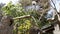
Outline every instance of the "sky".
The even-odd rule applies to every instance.
[[[51,8],[50,12],[49,10],[46,18],[55,18],[53,17],[54,9],[52,9],[55,8],[52,2],[51,1],[51,5],[53,8]],[[54,3],[58,12],[60,12],[59,9],[60,11],[60,4],[59,6],[60,0],[53,0]]]
[[[12,1],[14,5],[18,0],[0,0],[0,3],[5,3],[6,4],[10,2],[11,1]]]
[[[13,4],[17,3],[18,0],[4,0],[0,0],[0,3],[5,3],[6,4],[10,2],[11,1],[13,2]],[[55,4],[57,10],[59,13],[60,8],[60,4],[59,6],[60,0],[53,0],[53,1]],[[53,9],[51,9],[48,13],[49,15],[47,16],[52,15]],[[51,5],[54,7],[53,3],[51,1]]]
[[[11,1],[13,2],[13,4],[17,3],[18,0],[4,0],[0,0],[0,3],[5,3],[6,4],[10,2]],[[58,13],[60,9],[60,4],[59,6],[60,0],[53,0],[57,9]],[[51,3],[53,7],[54,7],[52,3]]]
[[[57,10],[59,13],[60,7],[59,3],[60,5],[60,0],[53,0],[55,4]],[[53,4],[52,5],[54,8]]]
[[[13,2],[13,4],[17,3],[18,0],[4,0],[0,0],[0,3],[5,3],[6,4],[10,2],[11,1]],[[58,7],[60,7],[59,2],[60,4],[60,0],[53,0],[56,6],[58,12],[60,8]],[[53,5],[52,4],[52,6],[53,6]]]
[[[17,3],[18,0],[4,0],[0,0],[0,3],[5,3],[6,4],[10,2],[11,1],[13,2],[13,4]],[[60,4],[59,6],[60,0],[53,0],[55,4],[57,10],[59,13],[60,8]],[[51,3],[51,4],[53,7],[55,6]]]

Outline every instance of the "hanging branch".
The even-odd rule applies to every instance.
[[[58,15],[58,11],[57,11],[55,3],[54,4],[53,0],[51,0],[55,8],[54,8],[56,11]]]
[[[54,4],[53,0],[51,0],[55,8],[54,8],[56,11],[57,18],[54,19],[58,19],[60,22],[59,12],[57,11],[55,3]]]

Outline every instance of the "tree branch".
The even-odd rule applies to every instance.
[[[26,15],[22,16],[13,18],[15,20],[16,19],[20,19],[27,18],[31,17],[31,15]]]

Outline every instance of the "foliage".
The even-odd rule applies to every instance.
[[[22,0],[18,1],[23,5],[21,6],[26,6],[31,5],[32,0]]]
[[[11,2],[9,3],[2,8],[4,14],[2,15],[9,15],[13,17],[19,17],[24,15],[28,15],[29,14],[25,12],[21,5],[22,4],[15,4],[15,5],[11,3],[13,2]],[[29,18],[25,19],[22,19],[18,20],[18,19],[14,21],[16,25],[17,21],[19,24],[18,30],[19,28],[20,32],[22,30],[22,32],[24,27],[25,29],[25,31],[29,29],[31,25],[30,20]],[[25,24],[25,25],[24,26],[24,24]],[[23,25],[23,28],[22,27]],[[22,28],[22,29],[21,29],[21,28]]]
[[[4,14],[2,15],[11,15],[13,17],[18,17],[26,15],[30,15],[34,17],[32,18],[30,18],[18,19],[14,21],[16,25],[17,22],[19,25],[18,30],[22,33],[27,31],[27,29],[28,31],[30,27],[34,25],[38,26],[40,28],[48,23],[44,17],[44,16],[43,14],[42,17],[44,19],[39,20],[41,16],[40,13],[35,10],[31,10],[26,12],[25,10],[24,12],[24,8],[23,8],[21,3],[18,3],[14,5],[14,3],[13,5],[12,2],[9,3],[2,8]],[[43,8],[44,11],[41,12],[44,14],[45,8],[44,10]],[[23,4],[24,7],[24,4],[26,5],[28,5],[24,3]],[[24,0],[22,1],[26,2]],[[27,1],[29,0],[25,0]],[[46,13],[47,12],[45,12],[45,13]],[[38,13],[39,13],[39,14],[38,15]]]
[[[20,5],[20,4],[13,5],[11,1],[9,4],[8,2],[7,6],[4,6],[2,10],[4,10],[4,12],[5,14],[3,15],[10,15],[14,17],[21,16],[24,14],[21,12],[23,12],[23,10],[21,6]],[[22,13],[23,14],[19,14],[21,13]]]

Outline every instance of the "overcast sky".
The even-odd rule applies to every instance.
[[[13,4],[17,3],[18,0],[4,0],[0,0],[0,3],[5,3],[6,4],[10,2],[11,1],[13,2]],[[59,13],[60,8],[60,4],[59,6],[60,0],[53,0],[55,4],[57,10]],[[47,13],[52,15],[52,11],[53,13],[52,9]],[[54,7],[52,3],[50,4]]]
[[[6,4],[10,2],[11,1],[15,4],[18,0],[0,0],[0,3],[5,3]]]
[[[15,4],[15,2],[16,4],[18,0],[4,0],[0,0],[0,3],[6,3],[6,4],[10,2],[11,1]],[[60,7],[59,2],[60,4],[60,0],[53,0],[56,6],[58,12],[60,8],[58,7]]]

